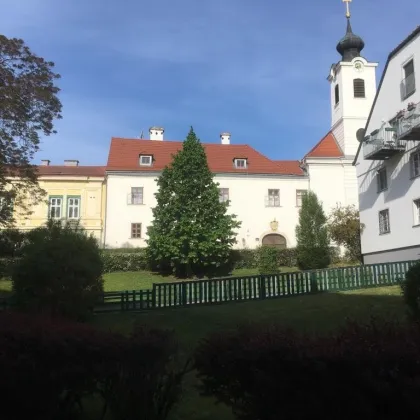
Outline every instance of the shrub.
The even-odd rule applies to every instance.
[[[14,258],[20,255],[25,242],[26,237],[25,233],[16,229],[9,228],[9,229],[0,230],[0,257]]]
[[[85,319],[93,307],[98,298],[103,291],[103,283],[102,274],[103,266],[98,246],[96,240],[78,228],[64,227],[58,222],[50,221],[47,226],[33,230],[28,235],[28,243],[23,250],[23,255],[15,265],[12,274],[13,289],[17,305],[23,309],[47,314],[75,319]]]
[[[102,251],[101,255],[103,266],[104,273],[116,272],[121,271],[139,271],[149,269],[145,250],[139,250],[135,253],[119,252],[112,252]]]
[[[0,314],[0,386],[2,401],[2,419],[8,420],[32,418],[46,420],[92,418],[112,418],[116,420],[131,420],[143,418],[150,420],[164,420],[180,397],[182,381],[188,365],[182,365],[179,369],[177,344],[169,332],[139,328],[129,337],[98,331],[90,326],[18,314]],[[99,413],[92,413],[92,406],[87,405],[94,400]]]
[[[401,287],[404,301],[407,306],[410,319],[420,320],[420,261],[412,266],[406,273],[405,280],[401,283]]]
[[[202,342],[195,353],[195,365],[202,383],[202,392],[206,395],[211,395],[231,407],[237,419],[246,420],[272,420],[281,418],[305,420],[320,414],[327,419],[379,418],[384,419],[407,418],[419,416],[418,394],[420,390],[420,330],[418,325],[405,325],[373,322],[367,325],[348,324],[337,333],[315,337],[295,333],[276,326],[252,326],[213,335]]]
[[[257,249],[258,269],[260,274],[274,274],[280,271],[278,267],[279,266],[278,262],[278,258],[279,254],[277,249],[273,247],[267,246],[262,246]]]

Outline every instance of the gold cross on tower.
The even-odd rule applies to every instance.
[[[349,2],[350,4],[352,0],[342,0],[345,4],[346,2],[346,17],[349,18],[350,18],[350,9]]]

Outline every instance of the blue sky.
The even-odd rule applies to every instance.
[[[56,70],[63,76],[60,81],[63,119],[56,124],[59,133],[44,140],[36,161],[46,158],[59,165],[65,159],[79,159],[81,164],[105,164],[111,136],[136,137],[153,125],[165,126],[165,140],[183,140],[191,124],[203,142],[219,142],[220,131],[232,132],[232,143],[249,144],[273,159],[300,159],[330,128],[329,84],[326,79],[331,64],[340,58],[334,47],[345,32],[345,7],[341,0],[308,0],[283,2],[269,0],[129,0],[0,0],[0,31],[7,36],[23,38],[33,51],[56,64]],[[354,0],[351,5],[353,30],[364,39],[366,45],[363,54],[366,59],[380,62],[377,75],[379,80],[388,53],[420,23],[420,2],[416,0]]]

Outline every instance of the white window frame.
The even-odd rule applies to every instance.
[[[144,188],[142,187],[131,187],[131,190],[129,204],[134,205],[143,205],[144,203]],[[138,190],[137,192],[135,191]]]
[[[306,193],[307,195],[307,190],[301,189],[297,189],[296,192],[296,207],[300,208],[302,207],[303,197]]]
[[[63,196],[50,196],[49,198],[48,211],[48,217],[49,219],[60,220],[63,216]],[[58,208],[60,209],[60,213],[58,217],[56,216],[52,217],[52,209]],[[57,204],[57,201],[54,205],[52,200],[59,200],[59,204]]]
[[[420,198],[418,198],[413,200],[413,220],[414,218],[413,225],[415,226],[419,226],[420,224]]]
[[[414,60],[414,56],[411,56],[403,62],[401,66],[401,71],[402,77],[401,84],[405,81],[407,80],[408,76],[406,76],[406,68],[411,61],[413,64],[413,73],[411,73],[413,76],[413,80],[414,88],[411,92],[407,94],[406,89],[406,84],[404,88],[404,93],[402,96],[401,100],[404,101],[414,94],[416,91],[416,76],[415,71],[416,69]]]
[[[420,176],[420,149],[418,149],[410,154],[410,168],[411,178],[415,178]]]
[[[75,220],[80,219],[81,207],[81,197],[79,196],[68,196],[67,199],[67,207],[66,211],[67,215],[67,218],[71,220]],[[76,208],[77,210],[77,216],[74,216],[74,211]],[[71,216],[70,217],[70,212],[71,208],[73,211],[73,215]],[[73,200],[73,203],[71,203],[71,200]],[[77,204],[74,202],[77,201]]]
[[[379,233],[380,235],[387,234],[391,232],[390,225],[390,214],[389,209],[384,209],[378,212],[379,219]]]
[[[385,166],[384,166],[377,170],[377,192],[379,193],[384,191],[388,189],[388,182],[387,171]]]
[[[247,159],[245,158],[235,158],[234,160],[234,164],[235,168],[240,169],[246,169],[247,167]]]
[[[280,207],[280,189],[268,189],[267,200],[267,207]]]
[[[219,202],[225,202],[229,201],[229,188],[218,188],[219,194]]]
[[[152,166],[153,160],[153,156],[151,155],[140,155],[139,158],[139,162],[140,166]]]

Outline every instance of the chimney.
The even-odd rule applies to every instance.
[[[220,134],[221,142],[221,144],[227,145],[231,144],[230,143],[231,134],[228,132],[224,132]]]
[[[64,160],[64,166],[77,166],[79,165],[79,161],[77,160]]]
[[[42,159],[44,160],[41,160],[41,166],[49,166],[50,164],[50,160],[46,159]]]
[[[160,127],[152,126],[154,127],[150,127],[149,130],[150,140],[159,141],[163,141],[164,128]]]

